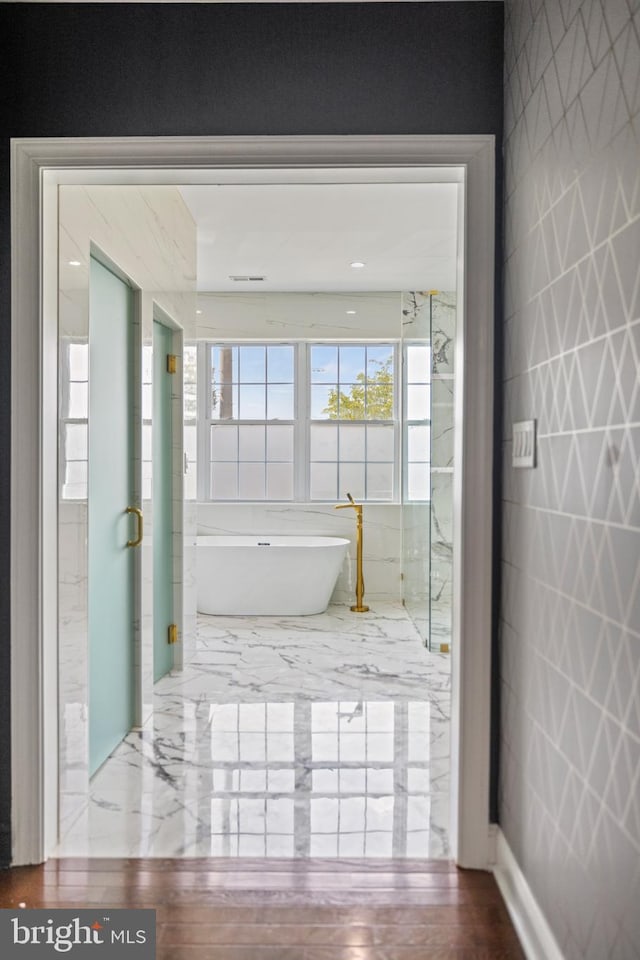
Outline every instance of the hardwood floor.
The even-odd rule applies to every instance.
[[[459,870],[447,861],[389,860],[380,861],[168,859],[52,859],[43,866],[18,868],[0,872],[0,907],[154,907],[157,912],[157,960],[525,960],[492,874]]]

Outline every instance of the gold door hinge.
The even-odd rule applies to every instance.
[[[168,644],[171,645],[176,643],[178,639],[178,629],[176,624],[170,624],[168,628]]]
[[[167,354],[167,372],[174,375],[177,371],[177,355]]]

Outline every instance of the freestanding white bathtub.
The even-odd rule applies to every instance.
[[[219,615],[309,615],[323,612],[327,607],[341,568],[349,541],[342,538],[319,536],[197,536],[197,606],[200,613]]]

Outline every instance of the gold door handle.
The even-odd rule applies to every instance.
[[[128,514],[134,513],[137,518],[137,536],[135,539],[127,541],[127,547],[137,547],[142,543],[143,537],[143,516],[142,511],[140,508],[128,506],[125,512]]]

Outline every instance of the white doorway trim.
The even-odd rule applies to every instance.
[[[287,170],[302,178],[306,172],[322,170],[323,180],[387,182],[418,179],[434,167],[465,166],[465,278],[456,351],[457,366],[454,513],[454,598],[452,748],[452,851],[458,865],[485,869],[490,863],[489,816],[491,621],[495,165],[493,136],[382,136],[378,137],[286,137],[70,139],[14,140],[11,145],[12,312],[11,576],[11,676],[13,864],[41,863],[54,847],[57,829],[57,555],[56,416],[57,378],[56,271],[45,254],[57,216],[56,186],[60,183],[172,183],[189,182],[236,182],[242,171],[267,183]]]

